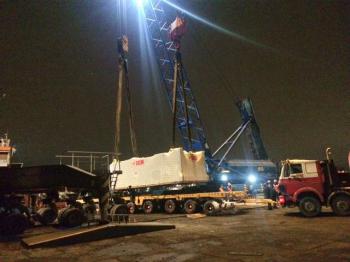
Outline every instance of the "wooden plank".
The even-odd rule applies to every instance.
[[[192,214],[187,214],[186,216],[187,218],[196,219],[206,217],[206,215],[201,213],[196,213]]]

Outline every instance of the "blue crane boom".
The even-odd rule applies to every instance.
[[[160,69],[162,81],[165,88],[171,109],[174,110],[174,107],[172,103],[173,96],[174,72],[174,60],[177,50],[174,41],[169,39],[169,24],[161,0],[150,0],[145,4],[143,9],[147,25],[149,37],[153,43],[154,50],[158,65]],[[197,105],[192,90],[188,76],[184,67],[182,66],[183,82],[177,82],[176,93],[176,123],[181,135],[184,149],[188,151],[205,151],[206,155],[210,156],[210,150],[207,141]],[[189,138],[186,122],[186,107],[188,114],[188,122],[191,136]],[[185,92],[181,92],[182,88],[184,88]],[[187,100],[185,104],[185,99]]]
[[[178,45],[179,44],[171,40],[169,36],[170,26],[169,19],[163,5],[163,0],[148,0],[143,4],[142,13],[146,22],[148,31],[148,36],[151,40],[154,48],[154,55],[160,70],[162,82],[165,88],[169,104],[174,113],[177,127],[180,132],[183,144],[183,148],[188,151],[204,151],[209,172],[214,180],[220,174],[221,170],[228,170],[233,173],[238,174],[236,164],[231,161],[227,161],[226,157],[244,131],[247,135],[253,156],[255,160],[268,160],[267,154],[260,136],[259,128],[255,119],[253,107],[249,98],[239,100],[236,104],[238,108],[243,122],[213,154],[208,145],[204,129],[199,112],[188,76],[184,67],[181,62],[181,71],[182,81],[177,81],[177,63],[180,55]],[[247,164],[247,170],[254,166],[258,168],[266,164],[261,162]],[[274,168],[268,163],[269,174],[275,172]],[[219,153],[226,147],[228,147],[219,159],[218,157]],[[174,90],[177,91],[174,97]],[[176,96],[175,104],[173,100]]]
[[[247,127],[245,133],[248,139],[252,154],[253,154],[254,159],[259,160],[267,160],[268,156],[263,143],[262,138],[261,140],[260,130],[255,118],[255,115],[251,100],[248,98],[240,100],[236,102],[236,104],[239,110],[243,123],[250,121],[250,123]]]

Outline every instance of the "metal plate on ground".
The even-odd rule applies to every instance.
[[[22,243],[27,247],[34,248],[34,247],[53,246],[73,244],[77,243],[86,242],[115,237],[119,237],[162,230],[175,229],[175,225],[158,223],[153,222],[151,223],[139,223],[121,224],[111,223],[104,225],[86,228],[80,228],[65,230],[60,231],[56,232],[22,239]]]

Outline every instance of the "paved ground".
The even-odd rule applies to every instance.
[[[17,239],[0,241],[0,261],[123,261],[264,261],[350,261],[350,217],[335,217],[330,212],[326,212],[320,217],[309,219],[302,217],[297,213],[297,209],[279,209],[271,211],[265,209],[243,210],[235,215],[192,219],[180,214],[171,216],[162,214],[144,215],[135,215],[132,219],[139,221],[153,220],[165,223],[172,223],[176,225],[176,229],[103,240],[80,244],[50,248],[25,249]],[[37,228],[26,233],[27,236],[54,230],[50,228]]]

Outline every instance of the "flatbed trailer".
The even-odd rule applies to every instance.
[[[110,221],[112,217],[121,215],[127,219],[127,207],[124,205],[115,205],[110,199],[108,174],[97,175],[72,166],[64,165],[40,165],[42,166],[24,167],[14,167],[12,166],[0,167],[0,235],[14,235],[21,234],[28,228],[37,222],[45,225],[54,223],[57,219],[58,223],[66,227],[72,227],[77,226],[94,219],[98,217],[101,222],[106,222]],[[97,208],[92,198],[99,198]]]
[[[213,215],[222,211],[227,210],[234,209],[234,202],[243,202],[248,197],[245,191],[235,191],[231,192],[212,192],[190,193],[175,193],[156,195],[154,194],[132,195],[120,197],[127,205],[130,213],[140,210],[147,214],[154,212],[156,210],[160,210],[170,214],[179,211],[183,211],[188,214],[204,211],[203,212],[208,215]]]

